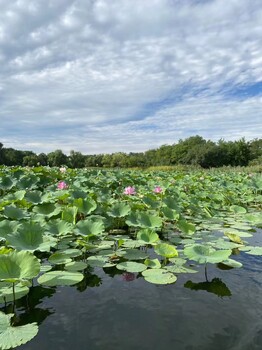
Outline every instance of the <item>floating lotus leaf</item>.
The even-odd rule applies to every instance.
[[[80,261],[72,261],[74,262],[70,262],[66,264],[65,265],[65,270],[70,271],[80,271],[86,268],[87,268],[87,263]]]
[[[58,251],[54,253],[49,257],[48,261],[52,264],[64,264],[68,263],[72,261],[71,257],[76,257],[82,255],[82,252],[78,249],[65,249],[67,250]]]
[[[160,243],[154,247],[154,249],[157,254],[162,256],[166,258],[172,258],[178,256],[178,252],[174,246],[166,243]]]
[[[116,265],[117,269],[135,273],[136,272],[141,272],[147,269],[147,266],[141,263],[133,262],[123,262]]]
[[[144,262],[144,263],[147,267],[155,269],[156,267],[157,269],[161,268],[161,264],[159,260],[157,259],[146,259]]]
[[[243,214],[243,219],[249,222],[253,225],[255,225],[262,224],[262,214],[260,213],[248,213],[244,215]]]
[[[93,267],[98,267],[102,268],[115,266],[116,264],[112,262],[109,262],[109,257],[107,256],[91,256],[87,258],[87,264]]]
[[[236,229],[232,228],[228,229],[224,230],[224,232],[225,236],[227,233],[234,234],[238,235],[239,237],[244,238],[252,237],[253,235],[251,233],[244,231],[240,231]]]
[[[169,265],[165,267],[166,270],[173,273],[195,273],[199,272],[197,271],[185,266],[179,265],[173,264],[175,265]]]
[[[224,235],[228,237],[230,240],[230,241],[238,244],[243,245],[244,243],[238,235],[233,233],[224,233]]]
[[[232,205],[231,207],[230,205],[230,210],[237,214],[245,214],[247,212],[246,208],[242,207],[243,206]]]
[[[50,271],[52,269],[52,265],[46,264],[41,264],[40,272],[42,272],[42,273]]]
[[[49,286],[68,286],[73,285],[80,282],[84,278],[83,274],[79,272],[61,271],[50,271],[40,276],[37,280],[39,284]]]
[[[221,238],[209,243],[213,248],[220,249],[232,249],[240,247],[241,245],[236,243],[227,241]]]
[[[129,239],[131,240],[125,240],[124,244],[123,242],[123,247],[128,248],[138,248],[144,246],[145,246],[145,241],[137,240],[133,240]]]
[[[23,223],[18,229],[16,233],[7,235],[7,240],[10,245],[18,250],[36,251],[36,250],[49,252],[52,246],[55,246],[56,240],[54,237],[45,235],[43,233],[43,228],[39,224],[35,223]]]
[[[0,280],[12,283],[18,282],[24,279],[32,279],[38,275],[40,271],[40,263],[36,257],[30,252],[26,251],[22,251],[18,252],[17,251],[13,251],[6,255],[0,255]]]
[[[15,314],[9,314],[7,315],[0,311],[0,349],[4,350],[14,348],[21,345],[26,343],[35,337],[38,332],[38,327],[36,323],[31,323],[23,326],[19,326],[15,327],[11,326],[11,319]]]
[[[159,241],[159,237],[157,233],[154,230],[150,229],[143,229],[137,232],[137,239],[141,241],[143,241],[147,244],[153,244]]]
[[[85,219],[87,220],[82,220],[77,223],[75,231],[76,233],[84,236],[93,235],[99,235],[105,231],[105,229],[104,222],[100,219],[99,219],[96,221],[91,220],[89,219]]]
[[[242,263],[239,262],[233,259],[228,259],[223,261],[220,263],[229,267],[235,268],[239,268],[243,266]]]
[[[150,270],[143,271],[142,274],[144,277],[146,281],[155,284],[163,284],[161,285],[170,284],[176,282],[177,278],[173,273],[171,273],[164,269],[148,269]]]
[[[12,302],[13,300],[13,284],[11,283],[0,282],[0,303]],[[15,285],[15,299],[17,300],[23,297],[29,293],[29,287],[20,283],[19,283]]]
[[[148,256],[149,255],[145,252],[137,249],[127,249],[129,250],[125,250],[117,251],[116,253],[117,255],[122,257],[128,260],[137,260],[146,259]]]
[[[140,225],[139,220],[140,214],[137,212],[131,212],[131,213],[126,220],[127,221],[125,221],[128,226],[135,227],[139,227]]]
[[[248,251],[246,251],[246,253],[252,255],[256,255],[261,256],[262,254],[262,247],[256,246],[258,247],[252,246],[248,246],[247,249],[248,247]]]
[[[131,209],[131,207],[130,206],[123,203],[117,203],[113,205],[107,212],[108,215],[114,217],[122,217],[126,216],[130,213]]]
[[[79,198],[74,200],[74,206],[76,206],[77,207],[79,212],[84,214],[87,215],[91,213],[97,208],[97,204],[96,203],[93,199],[89,198],[87,199]]]
[[[190,245],[192,246],[185,247],[184,250],[184,255],[188,257],[190,259],[198,262],[199,263],[218,263],[228,259],[232,252],[231,250],[216,250],[208,246],[204,245]]]

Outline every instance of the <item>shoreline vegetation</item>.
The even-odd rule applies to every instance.
[[[202,136],[196,135],[183,140],[179,140],[178,143],[171,145],[163,145],[158,148],[148,150],[144,152],[131,152],[129,153],[119,152],[108,154],[98,154],[86,155],[72,149],[67,156],[60,148],[54,151],[46,154],[42,153],[37,154],[31,151],[27,151],[17,150],[13,148],[6,148],[0,141],[0,165],[13,166],[56,166],[58,167],[65,166],[69,168],[129,168],[165,170],[173,170],[177,168],[208,168],[231,167],[242,167],[251,166],[261,172],[262,162],[262,139],[255,139],[247,142],[244,138],[234,141],[226,141],[221,139],[216,143],[210,140],[205,140]]]

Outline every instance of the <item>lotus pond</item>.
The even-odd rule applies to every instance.
[[[256,350],[262,348],[262,303],[261,298],[262,286],[261,267],[262,245],[262,176],[258,173],[250,174],[244,171],[191,171],[169,172],[78,170],[41,167],[37,168],[15,168],[1,167],[0,175],[0,349],[16,348],[32,350],[57,349],[144,349],[175,348],[179,350],[204,349]]]

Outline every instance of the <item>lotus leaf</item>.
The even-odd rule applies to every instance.
[[[185,247],[184,250],[184,255],[188,257],[189,259],[197,261],[199,263],[218,263],[223,261],[227,259],[232,254],[231,250],[216,250],[208,246],[204,245],[190,245],[192,246]]]
[[[39,274],[40,270],[40,263],[36,257],[30,252],[26,251],[22,251],[18,252],[17,251],[13,251],[6,255],[0,255],[0,280],[12,283],[16,283],[25,279],[31,279],[35,277]]]
[[[136,249],[127,249],[129,250],[125,250],[117,251],[116,253],[117,255],[122,257],[128,260],[139,260],[144,259],[148,257],[148,254],[146,252]]]
[[[42,285],[51,286],[68,286],[73,285],[79,282],[84,278],[83,274],[79,272],[61,271],[51,271],[46,273],[45,273],[38,278],[38,283]]]
[[[80,221],[79,221],[76,226],[76,230],[75,231],[76,233],[84,236],[93,235],[99,235],[104,232],[105,228],[104,223],[101,219],[99,219],[96,221],[88,219]]]
[[[156,267],[157,269],[161,268],[161,264],[159,260],[157,259],[146,259],[144,262],[144,263],[147,267],[155,269]]]
[[[15,327],[11,326],[11,319],[15,314],[9,314],[7,315],[0,311],[0,347],[2,350],[14,348],[21,345],[26,343],[35,337],[38,332],[38,327],[36,323],[31,323],[23,326],[19,326]]]
[[[131,209],[132,208],[128,205],[123,203],[115,203],[112,208],[107,211],[107,213],[109,216],[116,217],[122,217],[126,216],[130,213]]]
[[[159,237],[157,233],[154,230],[150,229],[141,229],[137,234],[137,239],[141,241],[143,241],[147,244],[153,244],[159,241]]]
[[[25,211],[22,210],[22,209],[15,207],[17,206],[11,205],[10,206],[6,206],[4,210],[4,215],[9,218],[15,220],[20,220],[26,218],[28,216]]]
[[[164,269],[148,269],[150,270],[143,271],[142,274],[146,281],[155,284],[161,284],[165,285],[166,284],[170,284],[176,282],[177,278],[173,273],[171,273]]]
[[[176,248],[173,246],[169,244],[165,243],[160,243],[154,247],[154,249],[157,254],[166,258],[172,258],[178,256],[178,252]]]
[[[123,262],[116,265],[117,269],[135,273],[137,272],[141,272],[147,269],[147,266],[141,263],[133,262],[129,262]]]
[[[11,283],[0,282],[0,303],[11,302],[13,301],[13,284]],[[15,287],[15,299],[17,300],[23,297],[29,293],[29,287],[20,283],[17,283]]]
[[[79,198],[74,200],[74,206],[77,207],[79,212],[84,214],[87,215],[91,213],[97,208],[97,204],[96,203],[93,199],[89,198],[87,199]]]
[[[10,245],[18,250],[27,250],[32,252],[37,250],[42,251],[46,251],[46,252],[50,251],[50,248],[56,244],[56,238],[49,236],[43,234],[43,229],[39,224],[35,223],[23,223],[18,229],[16,233],[7,235],[7,240]]]
[[[65,270],[70,271],[80,271],[86,268],[87,268],[87,264],[85,262],[79,261],[72,261],[74,262],[70,262],[66,264],[65,265]]]

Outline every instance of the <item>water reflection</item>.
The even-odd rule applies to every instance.
[[[207,281],[196,283],[193,282],[189,280],[184,285],[185,288],[189,288],[189,289],[197,291],[200,290],[204,290],[210,293],[212,293],[220,297],[228,297],[232,295],[231,291],[230,290],[223,281],[219,278],[213,278],[212,281]]]

